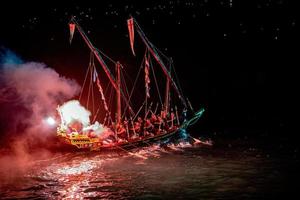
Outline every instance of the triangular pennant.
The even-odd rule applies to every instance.
[[[69,40],[70,44],[71,44],[75,30],[75,26],[76,27],[74,23],[69,23],[70,36]]]
[[[127,22],[129,34],[131,49],[134,56],[135,56],[134,47],[134,22],[133,18],[131,18],[127,20]]]

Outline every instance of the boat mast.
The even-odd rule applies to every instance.
[[[120,88],[121,86],[120,81],[121,79],[120,74],[120,70],[121,64],[120,66],[119,60],[116,64],[117,81],[117,84],[118,90],[116,91],[117,95],[116,94],[117,98],[117,104],[116,109],[117,107],[116,118],[116,124],[120,124],[121,120],[121,92]]]
[[[170,82],[168,78],[166,81],[166,86],[165,97],[165,101],[164,105],[165,107],[164,109],[166,114],[169,113],[169,104],[170,94],[169,90],[170,86]],[[171,64],[170,67],[171,69]]]
[[[171,77],[170,74],[165,65],[162,61],[151,42],[149,41],[144,33],[140,27],[135,19],[133,17],[135,24],[134,22],[136,29],[137,27],[137,31],[141,38],[144,43],[149,50],[152,55],[153,55],[155,59],[161,67],[163,71],[170,83],[173,87],[178,95],[179,98],[183,104],[186,109],[187,105],[186,101],[182,96],[177,86],[174,81]]]

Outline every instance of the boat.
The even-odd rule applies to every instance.
[[[63,112],[59,106],[58,111],[61,121],[60,125],[57,128],[57,137],[66,144],[71,145],[79,149],[92,150],[124,150],[151,145],[154,143],[165,143],[172,138],[176,138],[190,126],[198,121],[206,109],[202,108],[197,111],[194,110],[189,100],[184,96],[178,80],[172,59],[166,56],[157,48],[148,39],[135,18],[131,17],[127,21],[131,49],[133,56],[137,57],[134,47],[134,42],[135,30],[141,40],[145,50],[141,65],[129,92],[126,82],[122,76],[126,68],[119,62],[112,59],[95,47],[74,16],[69,22],[70,32],[70,43],[72,42],[74,31],[78,31],[91,52],[89,65],[78,101],[82,101],[84,94],[83,90],[87,88],[86,107],[92,110],[92,121],[85,124],[79,120],[72,119],[67,122]],[[110,83],[106,85],[105,90],[109,88],[114,92],[116,105],[112,106],[112,99],[111,94],[108,102],[107,92],[105,93],[99,77],[99,70],[101,70]],[[138,92],[138,97],[145,96],[139,106],[135,101],[134,94],[142,70],[144,73],[143,85],[145,86],[142,93]],[[154,71],[159,70],[165,82],[165,87],[158,86],[158,82]],[[100,97],[101,101],[97,109],[95,109],[95,101],[94,86]],[[97,121],[99,112],[105,113],[104,117],[100,119],[101,123]],[[115,67],[115,75],[111,71],[111,67],[106,63],[108,62]],[[102,68],[97,68],[95,64],[95,58],[99,63]],[[160,91],[164,88],[164,100],[161,96]],[[156,87],[150,88],[154,81]],[[151,97],[154,90],[156,95],[152,98]],[[155,103],[156,100],[156,108],[151,108]]]

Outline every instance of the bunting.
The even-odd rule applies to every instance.
[[[75,24],[73,23],[69,23],[70,35],[69,41],[70,43],[71,44],[75,30]]]
[[[131,48],[133,54],[135,57],[134,46],[134,22],[133,18],[131,18],[127,20],[128,29],[129,33],[129,36]]]
[[[94,68],[93,72],[94,70],[93,75],[93,82],[95,82],[98,77],[97,71],[96,70],[94,66],[93,70]]]
[[[101,98],[103,101],[104,107],[107,112],[108,110],[108,108],[105,98],[102,87],[101,86],[100,81],[97,75],[97,85],[99,89],[100,95],[101,93]]]
[[[150,56],[145,55],[145,83],[146,93],[146,97],[149,98],[150,96],[149,89],[150,91],[149,85],[150,81],[149,74],[149,69],[150,67],[149,62]]]

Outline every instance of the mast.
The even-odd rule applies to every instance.
[[[169,90],[170,86],[170,82],[168,78],[166,81],[166,85],[165,98],[165,104],[164,102],[165,107],[164,109],[167,115],[168,112],[169,114],[169,104],[170,94]],[[170,63],[169,71],[170,69],[172,65],[171,65],[172,63]],[[170,61],[172,62],[172,60]]]
[[[186,101],[182,96],[177,86],[174,81],[171,77],[170,74],[165,65],[162,61],[160,57],[156,51],[153,45],[149,41],[145,35],[142,30],[139,26],[136,20],[133,17],[136,27],[137,27],[137,31],[141,38],[144,43],[149,50],[150,52],[161,67],[164,73],[172,86],[175,90],[178,96],[182,103],[183,103],[184,107],[187,107],[187,105]]]
[[[117,84],[118,90],[116,91],[117,95],[116,94],[117,98],[117,104],[116,108],[117,106],[116,119],[116,124],[120,124],[121,120],[121,94],[120,89],[121,85],[120,83],[121,79],[120,74],[120,68],[121,66],[119,62],[117,62],[116,65],[117,80]]]
[[[128,101],[125,96],[120,87],[118,87],[114,77],[110,71],[108,67],[104,61],[102,57],[98,51],[91,42],[81,27],[75,19],[75,17],[73,16],[70,21],[71,23],[75,24],[76,27],[91,51],[96,57],[106,74],[110,81],[117,93],[119,92],[124,100],[126,104],[129,108],[129,111],[132,113],[130,114],[134,114],[134,113]]]
[[[166,84],[165,99],[165,108],[164,109],[167,114],[169,110],[169,100],[170,94],[169,93],[170,83],[169,79],[167,79]]]

